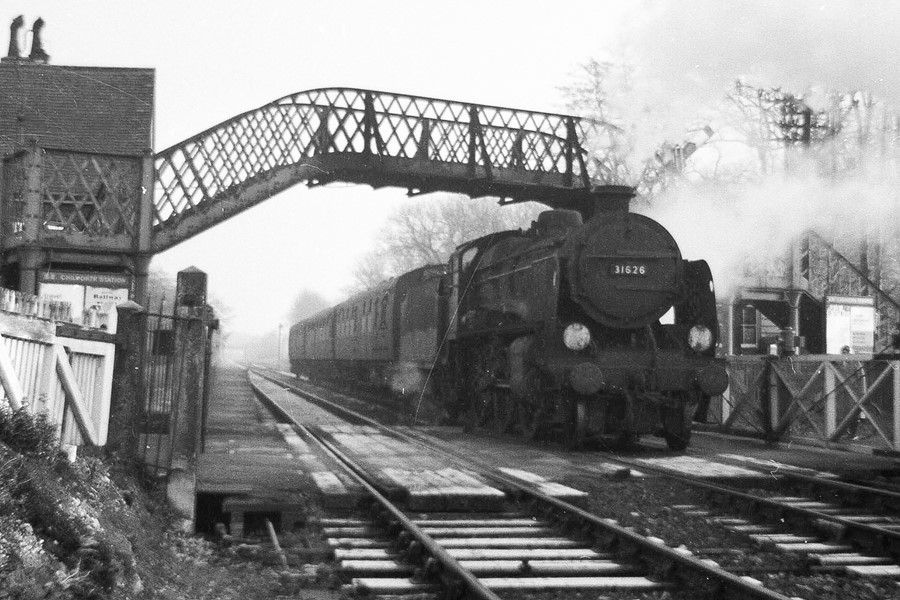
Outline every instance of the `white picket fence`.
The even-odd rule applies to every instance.
[[[18,409],[23,406],[33,414],[44,412],[57,427],[61,445],[105,445],[107,439],[115,350],[115,343],[56,336],[56,323],[52,320],[2,311],[0,315],[0,402],[6,401],[12,409]]]
[[[73,316],[71,312],[71,303],[64,301],[53,300],[4,288],[0,288],[0,310],[21,314],[45,318],[56,321],[73,322]]]

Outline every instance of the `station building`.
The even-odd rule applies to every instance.
[[[79,311],[144,295],[150,258],[149,247],[152,223],[153,163],[154,69],[65,66],[51,64],[40,40],[41,19],[32,26],[31,49],[27,57],[19,48],[21,21],[19,17],[12,25],[8,55],[0,60],[0,136],[0,224],[0,286],[31,294],[56,295],[73,303],[73,317]],[[79,303],[78,294],[86,294]]]

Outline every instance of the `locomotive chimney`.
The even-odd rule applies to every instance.
[[[620,185],[603,185],[592,188],[593,205],[582,211],[586,221],[598,213],[621,212],[628,212],[630,200],[634,197],[635,191],[633,187]]]

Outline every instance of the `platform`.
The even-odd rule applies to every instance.
[[[289,530],[292,526],[320,513],[322,508],[352,508],[361,492],[333,473],[335,467],[327,458],[315,454],[289,425],[277,423],[255,395],[244,370],[236,366],[219,365],[214,371],[202,451],[197,460],[197,496],[218,500],[225,517],[230,517],[232,535],[243,535],[245,517],[260,514],[273,515],[284,530]],[[338,493],[317,493],[321,486],[316,483],[324,477],[335,481],[329,489]]]

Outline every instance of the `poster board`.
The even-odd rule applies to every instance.
[[[128,300],[132,277],[123,274],[64,271],[41,271],[39,275],[39,296],[50,299],[67,301],[72,305],[72,322],[88,327],[93,327],[112,333],[116,333],[117,317],[116,305]]]
[[[825,296],[826,316],[826,354],[843,354],[848,348],[851,354],[870,354],[874,352],[875,331],[877,324],[873,297]]]

